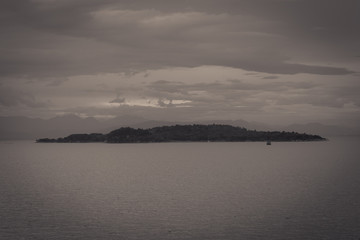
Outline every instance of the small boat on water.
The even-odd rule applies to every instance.
[[[266,144],[267,145],[271,145],[271,141],[267,141]]]

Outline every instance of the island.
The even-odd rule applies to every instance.
[[[114,130],[107,134],[96,133],[86,134],[72,134],[66,137],[54,139],[45,138],[37,139],[36,143],[86,143],[93,142],[116,143],[143,143],[178,142],[232,142],[261,141],[268,142],[272,141],[276,142],[301,141],[325,141],[326,139],[320,136],[294,132],[276,131],[265,131],[249,130],[245,128],[219,124],[205,125],[196,124],[192,125],[180,125],[156,127],[147,129],[124,127]]]

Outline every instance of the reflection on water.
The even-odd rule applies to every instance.
[[[274,143],[270,146],[260,143],[172,143],[150,144],[38,144],[27,142],[0,143],[1,158],[0,181],[0,239],[187,239],[360,239],[359,221],[360,217],[360,169],[358,139],[336,139],[328,142],[300,143]]]

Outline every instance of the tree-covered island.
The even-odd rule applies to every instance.
[[[128,127],[123,127],[106,134],[97,133],[85,134],[72,134],[63,138],[51,139],[47,138],[37,139],[36,142],[41,143],[80,143],[93,142],[116,143],[139,143],[162,142],[234,142],[257,141],[322,141],[327,140],[321,136],[295,132],[265,131],[247,130],[246,128],[215,124],[211,125],[198,125],[180,125],[156,127],[147,129],[136,129]]]

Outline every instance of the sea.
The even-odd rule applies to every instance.
[[[262,142],[196,142],[116,144],[96,143],[36,143],[32,141],[0,141],[0,240],[67,240],[110,240],[114,239],[173,240],[187,239],[202,240],[250,240],[255,239],[293,240],[320,239],[335,240],[360,240],[360,137],[339,137],[319,142],[274,142],[269,146]]]

